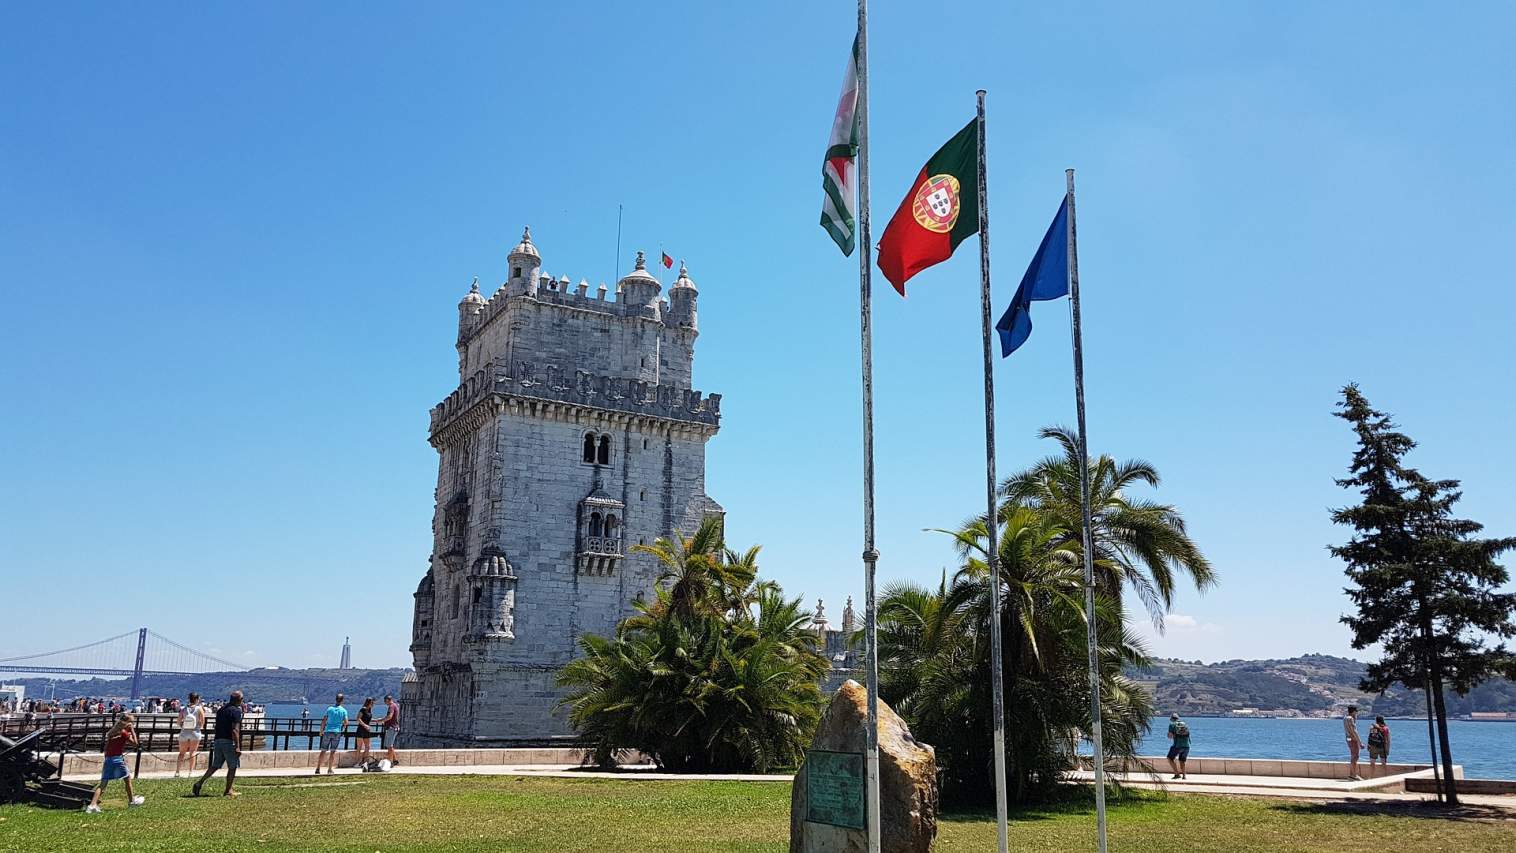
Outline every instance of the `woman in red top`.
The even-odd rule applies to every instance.
[[[134,728],[134,716],[129,713],[122,713],[106,735],[101,779],[94,790],[91,802],[84,810],[88,813],[97,813],[101,811],[99,804],[105,786],[114,779],[123,779],[127,794],[129,807],[141,806],[146,798],[135,795],[131,778],[124,759],[124,751],[129,746],[136,746],[138,741]]]

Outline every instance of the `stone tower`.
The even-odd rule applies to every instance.
[[[508,256],[508,278],[488,299],[475,283],[459,304],[459,386],[430,413],[430,442],[439,454],[430,564],[415,592],[412,650],[416,677],[403,685],[405,746],[505,745],[570,733],[554,677],[577,652],[576,638],[583,633],[610,634],[638,598],[650,597],[660,571],[655,559],[629,548],[678,531],[691,534],[706,516],[722,514],[722,508],[705,494],[705,444],[719,428],[720,396],[691,389],[693,353],[697,333],[696,288],[683,265],[667,301],[639,251],[634,269],[619,281],[615,296],[542,273],[541,257],[528,230]]]

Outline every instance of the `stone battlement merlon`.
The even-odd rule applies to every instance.
[[[491,396],[523,398],[571,404],[616,412],[715,427],[719,427],[721,394],[704,395],[702,391],[632,379],[592,374],[582,370],[566,370],[557,366],[520,362],[514,369],[501,374],[488,365],[473,375],[430,411],[430,434],[434,437],[451,423]]]
[[[587,288],[587,283],[583,282],[573,290],[561,280],[556,280],[546,274],[539,277],[539,286],[534,294],[509,294],[504,283],[485,301],[473,326],[460,332],[458,346],[463,347],[480,335],[501,315],[512,300],[531,300],[544,305],[553,305],[617,318],[653,320],[663,325],[669,325],[665,320],[667,300],[660,300],[661,311],[655,311],[651,306],[634,304],[624,301],[619,291],[607,298],[609,292],[602,283],[599,289],[592,291]]]

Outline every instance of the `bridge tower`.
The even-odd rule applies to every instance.
[[[144,627],[139,629],[130,699],[136,700],[140,698],[140,684],[143,672],[148,629]]]

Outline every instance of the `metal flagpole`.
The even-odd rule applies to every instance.
[[[861,344],[864,460],[863,485],[864,519],[865,622],[867,711],[866,752],[866,817],[869,853],[881,853],[880,781],[878,745],[878,656],[877,652],[875,574],[879,555],[875,545],[873,413],[871,330],[871,288],[872,246],[870,229],[869,174],[869,130],[867,36],[867,0],[858,0],[858,100],[857,113],[859,128],[858,178],[860,285],[860,322]]]
[[[618,202],[618,220],[615,263],[613,265],[613,269],[612,282],[620,281],[620,257],[622,226],[622,215],[623,205]]]
[[[1075,216],[1074,169],[1066,169],[1068,220],[1068,263],[1072,316],[1072,329],[1077,421],[1080,463],[1080,489],[1088,654],[1091,699],[1093,762],[1097,815],[1098,853],[1106,853],[1107,847],[1104,762],[1101,726],[1101,707],[1093,562],[1092,522],[1083,377],[1082,342]]]
[[[977,90],[978,175],[977,180],[981,273],[981,307],[985,414],[987,521],[987,559],[991,596],[990,632],[992,681],[993,735],[998,846],[1000,853],[1008,853],[1008,844],[1005,740],[1004,731],[1004,685],[1001,616],[1001,602],[998,557],[993,370],[991,342],[991,300],[989,250],[989,223],[987,197],[985,109],[986,91]]]

